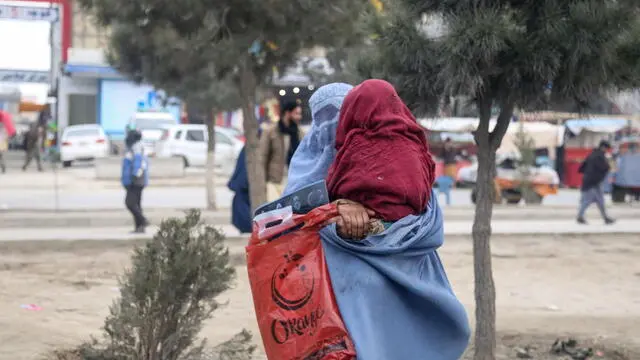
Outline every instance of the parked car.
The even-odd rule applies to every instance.
[[[104,130],[101,126],[93,124],[88,124],[84,125],[74,125],[66,127],[62,133],[61,140],[60,157],[64,167],[70,167],[74,161],[91,161],[97,158],[104,158],[109,156],[111,147],[110,143]]]
[[[140,131],[142,135],[142,142],[146,155],[153,157],[155,154],[156,142],[160,139],[163,134],[164,128],[168,126],[177,125],[177,121],[171,113],[165,112],[150,112],[137,112],[129,119],[129,127],[132,127]]]
[[[201,124],[183,124],[165,127],[161,136],[156,145],[155,153],[157,157],[178,157],[182,158],[185,166],[202,167],[206,165],[208,135],[206,126]],[[245,143],[239,139],[234,131],[223,128],[216,127],[215,132],[216,137],[215,158],[216,167],[226,172],[232,171],[235,165],[238,156]]]

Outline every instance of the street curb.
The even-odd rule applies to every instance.
[[[34,244],[40,244],[46,248],[56,244],[56,249],[60,243],[68,243],[66,244],[80,243],[100,245],[105,245],[105,248],[113,248],[105,244],[116,245],[131,245],[127,243],[143,243],[153,238],[152,234],[143,234],[143,235],[115,239],[78,239],[80,238],[66,239],[46,240],[35,238],[33,239],[25,238],[18,240],[0,240],[0,249],[7,247],[12,247],[31,246]],[[564,238],[570,238],[581,237],[582,239],[594,237],[601,239],[603,235],[613,237],[620,237],[635,236],[640,243],[640,230],[637,232],[628,231],[594,232],[570,232],[564,233],[555,232],[539,233],[521,233],[513,232],[495,233],[491,235],[491,240],[502,238],[522,238],[533,239],[542,238],[551,239],[551,241],[561,240]],[[230,248],[235,248],[247,243],[250,235],[244,236],[231,236],[226,238],[225,241]],[[457,234],[445,234],[444,241],[446,247],[446,242],[465,241],[472,241],[472,233],[467,234],[459,233]],[[42,246],[37,248],[42,251]]]
[[[0,228],[5,229],[14,229],[27,228],[31,229],[46,228],[103,228],[112,227],[133,226],[133,220],[129,215],[113,217],[85,217],[57,218],[53,217],[15,218],[2,218],[0,214]],[[222,215],[213,215],[209,216],[205,214],[201,219],[207,224],[214,225],[225,225],[230,223],[230,216]],[[163,220],[173,217],[180,217],[180,214],[158,215],[146,215],[151,224],[159,225]]]
[[[551,211],[566,211],[577,212],[577,206],[569,205],[552,205],[530,206],[497,205],[493,207],[494,216],[514,216],[529,212],[539,212],[552,216]],[[82,213],[89,212],[93,213],[102,212],[111,212],[126,211],[123,204],[122,208],[73,208],[69,209],[39,208],[30,208],[26,207],[14,208],[0,208],[0,215],[7,213],[45,213],[49,214],[64,213]],[[640,207],[633,207],[626,204],[618,205],[608,204],[607,210],[624,213],[628,212],[630,216],[640,218]],[[147,207],[143,210],[150,212],[184,211],[192,209],[198,209],[202,211],[211,211],[203,208],[191,207]],[[445,217],[447,212],[469,211],[472,216],[475,211],[475,207],[470,205],[454,205],[452,206],[442,207]],[[221,207],[214,211],[230,211],[230,207]],[[0,206],[3,204],[0,199]]]
[[[87,228],[133,226],[132,217],[123,209],[118,211],[84,211],[50,212],[45,211],[30,213],[26,211],[6,212],[0,211],[0,229],[33,228]],[[573,211],[560,212],[549,211],[544,213],[520,213],[516,212],[494,216],[492,221],[538,221],[542,223],[546,220],[563,220],[572,221],[576,218]],[[203,222],[212,225],[230,225],[231,217],[230,210],[212,211],[201,210]],[[147,218],[154,224],[160,224],[162,220],[173,217],[181,217],[186,210],[145,211]],[[448,221],[472,221],[474,214],[470,212],[444,215],[445,226]],[[611,212],[613,217],[620,220],[631,220],[640,219],[640,214],[629,212],[616,212]]]
[[[59,209],[59,210],[43,208],[16,208],[0,209],[0,215],[5,214],[22,214],[27,213],[44,214],[52,216],[58,214],[77,214],[96,213],[128,214],[123,201],[123,206],[120,208],[85,208]],[[202,212],[226,212],[230,211],[230,207],[220,207],[216,210],[209,210],[204,208],[192,207],[147,207],[142,210],[148,213],[154,213],[183,212],[194,209],[199,210]]]

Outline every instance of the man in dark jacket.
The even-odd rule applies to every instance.
[[[44,128],[36,124],[32,124],[29,130],[25,135],[24,142],[24,146],[26,154],[25,162],[22,168],[23,171],[27,171],[26,170],[32,160],[35,159],[37,166],[38,171],[42,172],[43,170],[41,160],[40,152],[43,145],[44,137],[45,133]]]
[[[612,224],[616,221],[609,217],[606,212],[605,206],[603,184],[610,169],[610,165],[606,156],[606,152],[611,148],[610,144],[606,141],[601,141],[599,145],[585,160],[580,167],[579,172],[583,174],[580,205],[577,222],[581,224],[586,224],[584,217],[585,211],[592,203],[596,203],[606,224]]]
[[[282,183],[285,176],[285,170],[297,148],[302,137],[298,125],[301,120],[302,114],[301,106],[296,102],[287,102],[282,105],[282,109],[281,116],[277,124],[272,124],[266,127],[260,139],[260,148],[267,184],[267,195],[268,201],[273,201],[277,199],[281,196],[284,187]]]

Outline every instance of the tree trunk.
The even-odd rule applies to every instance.
[[[205,180],[207,204],[207,210],[215,210],[217,209],[215,185],[215,144],[216,146],[215,137],[215,119],[213,115],[213,111],[209,109],[206,113],[206,123],[208,135]]]
[[[259,152],[258,125],[255,113],[255,100],[257,88],[257,83],[255,75],[251,71],[249,64],[249,59],[246,59],[240,70],[240,91],[242,99],[243,123],[246,140],[246,164],[249,183],[251,208],[253,212],[259,206],[266,202],[266,185],[265,170],[262,165],[262,156],[265,156]]]
[[[495,304],[495,288],[492,270],[492,264],[490,242],[492,213],[495,196],[494,183],[495,154],[486,140],[486,145],[478,145],[478,169],[476,185],[476,205],[474,222],[472,231],[473,243],[476,311],[475,354],[474,360],[495,360],[496,337],[495,322],[496,317]],[[488,139],[488,133],[482,135],[478,133],[476,137],[484,136]]]
[[[486,94],[477,101],[480,114],[480,122],[474,135],[478,148],[478,169],[476,185],[476,204],[474,222],[472,230],[474,263],[476,315],[475,349],[474,360],[495,360],[496,340],[496,308],[495,304],[496,296],[495,285],[492,270],[492,261],[490,241],[491,233],[491,223],[494,201],[496,197],[494,182],[496,171],[496,152],[500,145],[510,123],[513,112],[513,104],[503,106],[493,131],[489,132],[492,102],[490,95]]]

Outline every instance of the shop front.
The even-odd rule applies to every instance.
[[[68,63],[64,66],[62,75],[59,80],[58,89],[58,110],[59,128],[63,130],[66,126],[82,124],[100,124],[112,139],[123,139],[125,128],[129,120],[136,112],[149,111],[165,111],[171,113],[178,123],[181,115],[180,103],[172,99],[171,105],[164,107],[160,100],[161,96],[152,86],[131,82],[105,63],[101,50],[90,50],[86,49],[78,50],[71,49]]]

